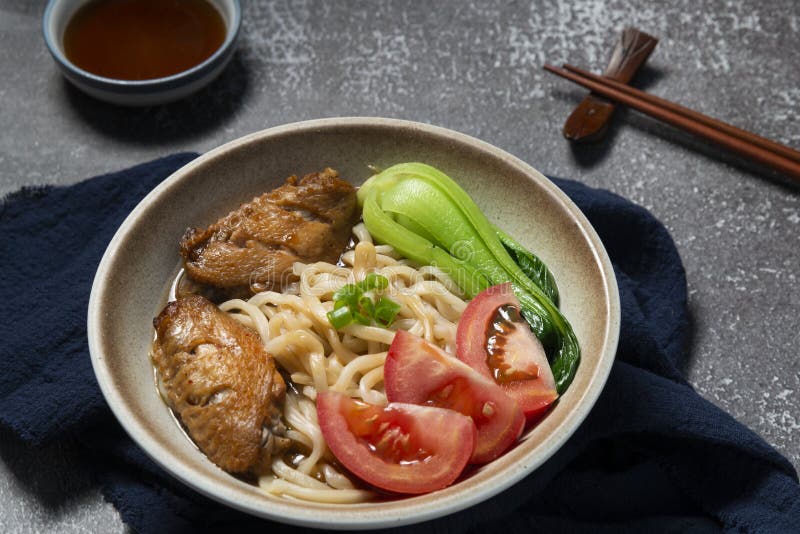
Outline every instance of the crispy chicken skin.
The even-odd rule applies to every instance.
[[[299,181],[295,175],[288,178],[285,184],[244,204],[206,229],[189,228],[179,244],[186,274],[191,280],[226,290],[228,295],[242,296],[267,290],[278,290],[292,278],[291,271],[294,261],[306,262],[325,261],[335,263],[347,245],[358,214],[355,188],[339,178],[335,170],[326,167],[324,171],[307,175]]]
[[[152,356],[167,403],[175,412],[196,444],[213,462],[226,471],[238,474],[257,474],[269,466],[270,457],[284,441],[280,416],[285,388],[284,380],[276,370],[272,356],[265,351],[258,335],[229,316],[203,297],[191,295],[169,303],[154,321],[156,333]]]

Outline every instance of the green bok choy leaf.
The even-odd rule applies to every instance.
[[[521,313],[543,344],[549,357],[558,393],[563,393],[572,381],[580,360],[580,348],[572,328],[557,307],[558,294],[552,274],[538,258],[490,223],[465,191],[446,175],[433,167],[419,163],[400,163],[370,177],[357,192],[365,226],[377,241],[391,245],[402,255],[421,264],[434,265],[446,272],[470,299],[492,285],[511,282],[521,305]]]

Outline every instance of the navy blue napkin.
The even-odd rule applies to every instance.
[[[800,532],[800,487],[792,465],[754,433],[697,394],[680,374],[687,333],[686,284],[680,259],[666,229],[645,210],[616,195],[568,180],[553,180],[577,203],[597,230],[613,261],[621,294],[623,316],[618,354],[606,388],[588,418],[563,448],[532,475],[489,501],[448,517],[396,531],[421,532],[611,532],[648,530],[658,532]],[[123,171],[94,178],[68,187],[26,188],[7,197],[0,206],[0,311],[0,424],[33,448],[66,439],[79,450],[79,458],[128,525],[141,533],[219,531],[297,532],[296,528],[253,518],[204,498],[167,475],[128,438],[109,411],[93,377],[86,341],[85,320],[90,286],[101,255],[119,224],[146,193],[196,154],[177,154]]]

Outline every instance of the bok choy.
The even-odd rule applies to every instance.
[[[470,299],[492,285],[511,282],[521,305],[521,313],[546,349],[559,394],[563,393],[572,381],[580,360],[580,348],[571,326],[558,309],[558,292],[552,274],[538,258],[489,222],[465,191],[441,171],[422,163],[401,163],[393,166],[371,177],[357,192],[365,226],[377,241],[391,245],[401,254],[415,262],[436,266],[446,272]]]

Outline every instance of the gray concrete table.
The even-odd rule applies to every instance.
[[[793,0],[749,0],[738,2],[657,1],[475,1],[400,2],[244,1],[244,23],[239,50],[222,77],[197,95],[173,105],[143,109],[124,109],[96,102],[73,89],[58,73],[43,44],[39,23],[45,1],[0,0],[0,196],[28,184],[67,184],[178,151],[204,151],[245,134],[278,124],[313,118],[349,115],[387,116],[427,122],[468,133],[507,150],[542,171],[613,191],[644,205],[665,223],[676,241],[687,271],[693,334],[684,371],[701,394],[752,428],[800,467],[800,190],[780,177],[728,155],[696,139],[628,110],[621,112],[603,145],[572,147],[559,135],[563,122],[584,91],[541,71],[544,62],[568,62],[601,71],[619,31],[630,24],[661,38],[639,83],[650,91],[781,142],[800,148],[800,4]],[[126,530],[115,511],[73,465],[68,445],[31,452],[0,430],[0,532],[106,532]]]

